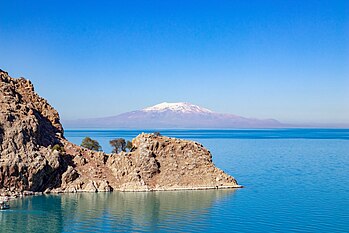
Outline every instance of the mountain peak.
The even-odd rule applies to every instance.
[[[247,118],[236,115],[230,114],[216,113],[210,110],[190,103],[184,102],[170,103],[165,102],[139,110],[123,113],[116,116],[101,118],[79,120],[68,123],[71,127],[91,127],[114,128],[127,128],[148,129],[171,128],[275,128],[284,126],[283,124],[273,119],[263,120]]]
[[[150,107],[145,108],[141,111],[150,112],[161,112],[168,111],[186,113],[212,113],[212,111],[208,109],[200,107],[196,105],[189,103],[185,102],[181,102],[173,103],[164,102]]]

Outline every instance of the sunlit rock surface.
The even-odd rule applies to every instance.
[[[118,154],[107,154],[86,149],[68,142],[63,135],[63,130],[57,111],[42,98],[35,93],[34,88],[30,81],[23,78],[17,79],[9,77],[7,73],[0,69],[0,194],[5,195],[18,195],[23,193],[48,192],[109,192],[114,190],[129,191],[173,190],[192,189],[229,188],[239,187],[235,179],[214,166],[210,152],[199,143],[149,134],[142,134],[133,139],[133,149],[129,152],[122,152]],[[53,145],[60,145],[65,151],[52,150]]]

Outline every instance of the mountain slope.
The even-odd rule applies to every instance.
[[[284,125],[276,120],[272,119],[267,119],[263,120],[257,119],[247,118],[231,114],[226,114],[216,113],[210,110],[193,104],[181,102],[177,103],[169,103],[166,102],[139,110],[125,113],[115,116],[101,118],[83,119],[72,121],[65,121],[64,124],[67,127],[92,127],[115,128],[197,128],[272,128],[283,127]]]

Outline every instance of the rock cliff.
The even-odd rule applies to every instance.
[[[12,78],[5,72],[0,69],[0,194],[13,194],[33,192],[72,192],[87,191],[91,192],[120,190],[125,191],[141,191],[218,188],[239,187],[235,179],[214,166],[210,152],[201,145],[195,142],[182,140],[149,134],[141,134],[133,140],[133,149],[129,152],[122,152],[118,154],[107,154],[86,149],[68,142],[64,137],[64,133],[57,111],[44,99],[37,95],[31,82],[23,78],[16,79]],[[58,145],[65,150],[53,150],[53,145]]]

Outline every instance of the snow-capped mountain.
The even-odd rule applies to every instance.
[[[185,113],[212,113],[212,111],[208,109],[200,107],[196,105],[188,103],[183,102],[175,103],[170,103],[165,102],[149,107],[145,108],[141,111],[149,112],[154,111],[160,112],[169,111]]]
[[[216,113],[208,109],[189,103],[182,102],[176,103],[169,103],[165,102],[143,109],[125,113],[115,116],[100,118],[73,120],[75,121],[64,121],[64,126],[72,128],[80,128],[86,127],[90,128],[94,127],[107,128],[140,128],[138,129],[157,128],[273,128],[284,127],[285,125],[273,119],[266,119],[262,120],[258,119],[247,118],[231,114]]]

